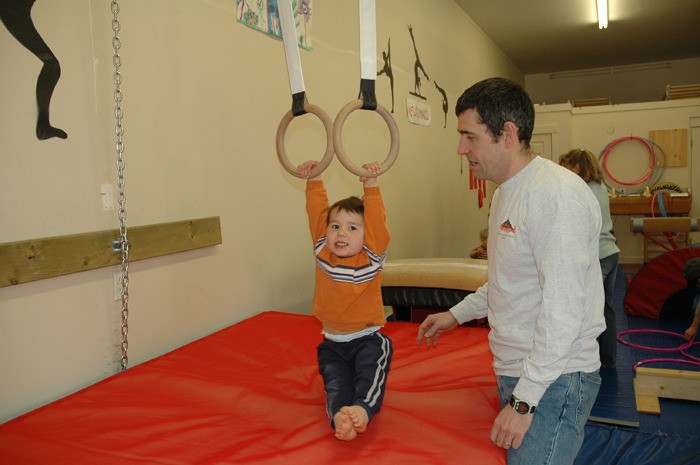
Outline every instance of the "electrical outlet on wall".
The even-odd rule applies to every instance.
[[[101,195],[102,201],[103,211],[110,211],[114,210],[113,188],[111,184],[107,183],[101,185]]]

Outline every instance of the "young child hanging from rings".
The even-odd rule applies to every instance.
[[[353,196],[339,201],[328,207],[327,195],[321,176],[311,177],[311,171],[319,162],[308,161],[297,167],[301,177],[307,179],[306,204],[316,259],[315,288],[313,303],[313,314],[322,324],[323,341],[317,347],[319,371],[323,379],[326,395],[326,409],[337,439],[350,441],[365,430],[382,405],[393,349],[391,339],[379,331],[386,321],[381,293],[381,274],[390,238],[383,201],[376,176],[359,177],[364,186],[363,200]],[[377,162],[362,166],[375,175],[381,167]]]

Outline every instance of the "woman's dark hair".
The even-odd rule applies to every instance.
[[[560,165],[570,169],[577,167],[579,176],[587,183],[593,181],[600,184],[603,180],[603,174],[602,169],[597,159],[593,153],[585,149],[574,149],[559,157],[559,163]]]

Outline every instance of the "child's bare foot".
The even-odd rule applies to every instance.
[[[340,412],[336,413],[333,418],[335,427],[335,435],[337,439],[342,440],[349,441],[354,439],[357,435],[357,431],[355,430],[354,423],[350,416],[346,413],[342,412],[342,408]]]
[[[354,405],[341,408],[340,412],[345,414],[351,419],[353,426],[354,431],[358,433],[362,433],[366,431],[369,420],[367,412],[364,408],[358,405]]]

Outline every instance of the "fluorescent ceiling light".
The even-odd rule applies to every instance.
[[[608,24],[608,0],[597,0],[597,9],[599,29],[603,29],[607,28]]]

